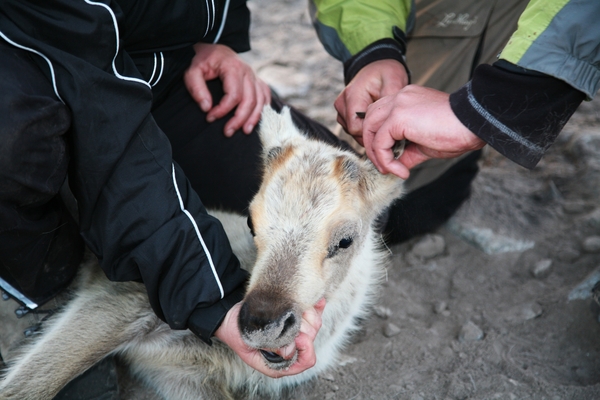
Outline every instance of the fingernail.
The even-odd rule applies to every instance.
[[[208,115],[206,119],[207,121],[207,122],[211,123],[215,121],[215,117],[211,115]]]
[[[254,128],[254,125],[250,124],[246,126],[245,130],[246,134],[247,132],[248,134],[252,132]]]
[[[234,130],[230,128],[229,128],[225,130],[225,135],[228,136],[232,136],[234,134]]]
[[[201,109],[204,111],[208,111],[210,107],[208,100],[202,100],[201,103]]]

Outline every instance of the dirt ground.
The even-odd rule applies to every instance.
[[[588,290],[600,277],[600,185],[600,104],[598,100],[583,104],[549,152],[532,172],[520,167],[490,150],[485,153],[471,198],[451,221],[437,232],[391,248],[392,260],[375,315],[364,324],[364,330],[347,349],[342,360],[335,370],[312,383],[299,388],[293,396],[298,399],[600,399],[600,327],[597,307],[593,306]],[[343,86],[341,64],[326,54],[317,40],[309,19],[305,0],[251,0],[253,51],[243,56],[289,102],[332,129],[336,128],[333,101]]]

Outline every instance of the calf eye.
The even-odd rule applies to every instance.
[[[353,238],[349,237],[348,238],[344,238],[339,242],[338,247],[344,249],[350,247],[353,242]]]
[[[247,220],[247,224],[249,228],[252,235],[253,236],[255,236],[255,234],[252,222],[251,216],[248,216]]]
[[[331,246],[328,250],[327,258],[330,258],[334,256],[338,253],[340,249],[346,249],[351,246],[353,242],[353,238],[351,237],[348,237],[341,239],[337,245],[333,246]]]

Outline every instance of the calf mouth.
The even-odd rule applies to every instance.
[[[265,349],[259,349],[259,351],[263,357],[267,366],[274,370],[283,370],[287,369],[296,362],[298,355],[297,349],[295,350],[291,358],[287,359],[275,352]]]

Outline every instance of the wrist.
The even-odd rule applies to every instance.
[[[371,44],[349,59],[344,64],[344,72],[345,84],[348,84],[361,69],[367,65],[373,62],[386,59],[391,59],[399,62],[404,66],[410,83],[410,72],[405,59],[405,52],[406,48],[405,43],[402,38],[405,35],[398,29],[394,27],[394,39],[388,38],[382,39]]]

